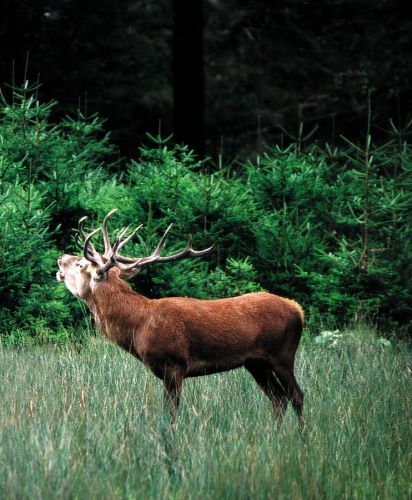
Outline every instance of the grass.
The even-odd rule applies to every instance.
[[[93,340],[82,350],[47,347],[24,349],[0,348],[0,498],[11,499],[80,498],[219,499],[275,498],[280,499],[411,498],[411,384],[407,348],[377,346],[369,338],[356,336],[341,340],[332,348],[307,340],[302,343],[297,361],[297,375],[305,394],[306,431],[300,435],[295,415],[290,409],[280,430],[276,431],[269,402],[259,391],[250,376],[243,370],[189,380],[184,387],[182,407],[172,432],[163,412],[161,383],[130,356],[101,339]]]

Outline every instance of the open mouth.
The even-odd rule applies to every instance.
[[[58,267],[58,271],[56,273],[56,277],[57,281],[63,281],[64,279],[64,274],[62,270],[61,269],[61,264],[60,266],[61,261],[61,257],[60,256],[57,260]]]
[[[64,273],[59,270],[59,271],[56,272],[56,277],[57,281],[63,281],[64,279]]]

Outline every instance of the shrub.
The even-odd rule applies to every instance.
[[[140,157],[116,166],[111,161],[114,150],[99,118],[78,115],[51,123],[52,103],[38,103],[35,88],[26,84],[15,92],[11,104],[3,100],[0,106],[0,259],[0,288],[2,333],[20,332],[53,338],[52,329],[63,331],[81,318],[79,305],[54,278],[56,257],[62,252],[77,253],[73,230],[81,216],[89,214],[91,227],[96,226],[111,208],[120,208],[109,229],[114,237],[123,225],[144,223],[144,227],[125,251],[130,255],[147,255],[152,252],[167,226],[174,223],[165,252],[173,252],[186,244],[189,234],[194,234],[194,248],[203,248],[215,244],[208,260],[189,260],[166,266],[154,266],[140,276],[134,285],[141,292],[153,297],[183,295],[204,298],[220,298],[263,289],[299,300],[305,306],[307,322],[315,330],[338,327],[354,318],[377,323],[387,330],[407,331],[411,318],[411,229],[409,213],[412,163],[410,146],[402,139],[407,131],[393,128],[394,140],[377,148],[369,135],[363,147],[350,143],[343,149],[304,147],[273,148],[257,163],[212,169],[208,161],[198,159],[188,147],[173,144],[170,138],[148,136],[149,144],[140,148]]]
[[[60,252],[58,246],[62,245],[67,251],[72,245],[69,229],[84,211],[85,190],[98,190],[100,185],[106,182],[106,176],[100,164],[112,149],[106,136],[99,138],[102,130],[102,122],[96,116],[89,119],[79,115],[76,120],[67,118],[56,124],[50,124],[50,116],[55,103],[40,104],[36,97],[36,87],[30,87],[27,82],[19,89],[15,89],[12,104],[2,100],[0,107],[0,141],[1,147],[0,170],[0,234],[2,243],[0,247],[0,295],[2,306],[0,317],[4,332],[10,333],[13,328],[21,326],[35,334],[39,331],[37,322],[41,317],[51,327],[70,322],[76,310],[54,278],[57,258]]]

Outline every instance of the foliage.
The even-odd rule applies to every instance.
[[[50,325],[50,321],[44,317],[40,317],[33,320],[26,326],[14,327],[7,336],[2,336],[1,343],[7,348],[24,348],[48,344],[52,344],[56,346],[65,346],[69,344],[79,349],[85,347],[93,334],[91,330],[83,327],[78,327],[59,325],[56,327]]]
[[[187,146],[173,145],[171,138],[148,136],[149,145],[141,146],[139,158],[129,161],[120,175],[111,161],[113,149],[98,117],[66,117],[53,124],[50,118],[54,103],[41,104],[37,98],[37,87],[26,84],[15,90],[12,102],[3,101],[0,110],[0,211],[1,257],[0,281],[2,334],[12,334],[13,328],[36,336],[39,321],[44,322],[44,330],[63,327],[83,319],[77,303],[54,278],[55,260],[59,254],[77,252],[73,231],[80,217],[89,214],[90,226],[95,228],[109,210],[115,207],[120,209],[111,221],[109,229],[114,237],[123,225],[144,223],[144,227],[126,250],[131,256],[150,253],[169,224],[174,223],[165,251],[173,252],[185,245],[190,234],[194,234],[194,248],[205,248],[214,243],[213,251],[207,260],[189,260],[170,265],[155,265],[142,273],[133,285],[139,291],[152,297],[183,295],[201,298],[220,298],[263,289],[296,299],[304,305],[308,325],[312,331],[335,328],[355,319],[378,324],[386,336],[394,329],[405,335],[411,322],[411,227],[408,209],[411,204],[411,148],[405,139],[409,129],[390,123],[390,141],[378,147],[372,141],[369,122],[364,146],[347,141],[345,148],[306,146],[300,142],[285,148],[272,147],[258,161],[236,166],[222,166],[211,172],[208,160],[200,161]]]
[[[73,313],[72,301],[67,301],[67,295],[52,277],[59,251],[57,245],[70,249],[69,230],[88,206],[83,202],[92,196],[96,185],[103,182],[105,174],[99,163],[111,149],[106,136],[96,138],[101,131],[101,121],[96,117],[87,119],[80,115],[75,120],[67,118],[55,125],[50,123],[49,118],[55,103],[41,104],[37,99],[37,86],[31,87],[26,83],[19,89],[15,88],[11,104],[3,98],[0,108],[0,233],[1,237],[0,256],[2,264],[0,271],[0,295],[2,307],[0,314],[3,332],[8,332],[17,325],[37,331],[37,318],[44,318],[50,327],[69,321]]]
[[[250,257],[243,260],[228,259],[225,268],[218,267],[211,271],[207,272],[207,266],[200,263],[193,265],[192,263],[182,262],[178,266],[165,268],[161,274],[153,279],[155,285],[160,292],[166,289],[168,294],[194,297],[203,299],[224,298],[263,290],[257,281],[257,274],[251,262]]]

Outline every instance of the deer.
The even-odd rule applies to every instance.
[[[134,291],[126,281],[135,278],[145,267],[153,264],[175,262],[185,258],[199,258],[209,254],[214,246],[201,250],[192,249],[192,236],[184,249],[166,256],[161,254],[172,225],[168,227],[151,255],[139,257],[129,257],[119,254],[121,250],[144,225],[138,225],[126,238],[127,228],[120,231],[113,245],[109,239],[107,221],[117,209],[113,209],[104,218],[101,226],[87,234],[83,227],[86,216],[79,220],[79,232],[84,239],[82,256],[64,254],[58,258],[57,280],[63,283],[72,294],[86,304],[94,318],[98,330],[111,341],[137,358],[163,383],[165,406],[174,422],[185,378],[212,374],[244,367],[271,402],[277,422],[282,420],[290,401],[303,427],[303,393],[294,376],[294,362],[302,331],[304,316],[302,307],[295,301],[266,292],[254,292],[230,298],[203,300],[185,297],[173,297],[150,299]],[[100,230],[103,236],[104,252],[99,254],[91,240]]]

